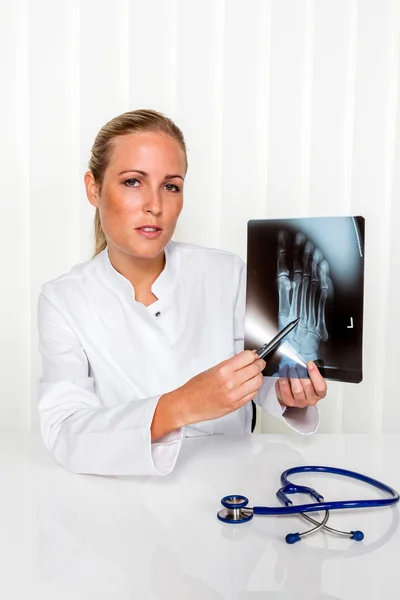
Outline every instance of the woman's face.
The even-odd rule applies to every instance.
[[[99,208],[101,223],[109,245],[115,246],[118,250],[137,258],[154,258],[160,254],[173,235],[183,204],[183,185],[186,168],[185,155],[178,142],[167,134],[151,132],[140,132],[115,138],[109,164],[106,169],[100,194],[91,172],[86,173],[85,179],[87,194],[90,202]]]

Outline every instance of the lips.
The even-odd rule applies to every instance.
[[[149,239],[154,239],[159,238],[162,232],[162,228],[159,227],[154,225],[144,225],[134,229],[141,235]]]

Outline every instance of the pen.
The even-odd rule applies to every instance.
[[[300,320],[300,316],[298,318],[291,322],[287,325],[269,342],[265,344],[256,351],[256,353],[259,357],[263,359],[270,355],[275,349],[283,338],[294,329]]]

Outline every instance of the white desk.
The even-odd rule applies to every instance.
[[[218,436],[185,440],[175,471],[167,477],[118,478],[74,475],[57,466],[47,454],[37,436],[2,434],[0,438],[0,598],[6,600],[163,600],[308,599],[339,598],[343,600],[400,598],[400,536],[399,507],[334,513],[331,522],[343,529],[362,529],[366,535],[363,543],[319,533],[290,547],[284,541],[285,533],[307,529],[307,523],[298,517],[255,517],[246,524],[234,526],[220,523],[216,517],[222,496],[233,493],[249,496],[250,505],[276,504],[275,493],[280,484],[280,472],[292,466],[306,464],[323,464],[358,470],[400,490],[400,436],[315,435],[310,437],[259,435],[236,437]],[[305,476],[327,499],[374,496],[374,492],[356,483],[339,482],[335,477]]]

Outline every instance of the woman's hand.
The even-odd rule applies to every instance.
[[[266,367],[266,362],[249,350],[241,352],[237,355],[194,377],[179,389],[184,399],[182,406],[182,413],[186,425],[201,421],[215,419],[223,416],[238,409],[253,399],[256,395],[263,382],[262,370]]]
[[[278,400],[282,406],[303,408],[309,406],[314,406],[320,400],[326,396],[327,388],[326,383],[314,362],[309,361],[306,366],[311,379],[287,378],[279,378],[275,384],[275,388]]]
[[[173,430],[188,424],[219,418],[238,409],[253,399],[256,395],[263,382],[262,372],[266,365],[265,361],[248,349],[194,377],[181,387],[160,397],[154,416],[151,428],[153,440]]]

